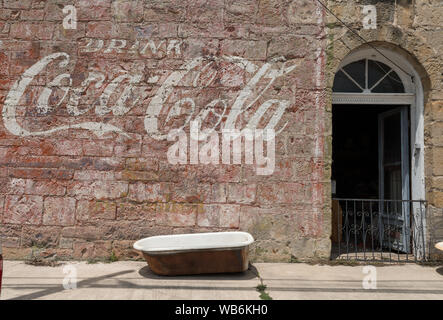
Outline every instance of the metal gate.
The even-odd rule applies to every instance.
[[[332,223],[333,229],[333,248],[332,257],[338,259],[390,262],[425,261],[427,256],[425,236],[425,225],[427,210],[427,202],[422,200],[391,200],[369,199],[351,199],[333,198],[333,219]],[[406,221],[399,219],[399,213],[407,209],[410,214]]]

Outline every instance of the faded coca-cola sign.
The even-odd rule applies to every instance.
[[[105,73],[95,70],[89,70],[81,83],[74,87],[71,74],[67,71],[52,75],[50,80],[40,91],[33,107],[39,115],[50,115],[56,108],[66,108],[66,113],[72,118],[69,123],[39,130],[31,130],[21,123],[17,114],[19,108],[23,106],[23,95],[27,89],[40,74],[46,72],[50,65],[54,64],[60,71],[67,67],[70,62],[69,53],[57,52],[43,58],[26,70],[12,86],[6,98],[2,114],[5,127],[12,134],[23,137],[47,135],[69,129],[81,129],[88,130],[99,136],[111,132],[129,136],[120,126],[104,121],[78,121],[86,114],[93,114],[96,118],[113,115],[117,117],[125,115],[136,106],[144,108],[144,129],[147,134],[156,140],[166,140],[171,129],[179,130],[189,125],[190,121],[197,121],[206,135],[217,129],[253,130],[258,129],[272,129],[278,134],[287,124],[279,123],[285,111],[290,105],[290,101],[269,96],[268,92],[275,80],[288,74],[296,68],[298,61],[286,61],[282,58],[259,64],[240,57],[232,56],[208,57],[197,57],[184,62],[180,67],[161,78],[155,75],[146,77],[142,70],[129,71],[123,70],[111,79]],[[213,87],[223,87],[223,81],[233,81],[237,78],[241,78],[242,87],[235,86],[233,99],[214,96],[212,100],[204,105],[198,105],[191,94]],[[90,87],[97,89],[99,93],[90,104],[81,103]],[[156,90],[152,97],[143,89],[147,86],[157,86]],[[247,120],[243,119],[239,129],[239,116],[248,111]],[[173,122],[173,127],[165,125],[174,118],[181,118],[180,122]],[[54,99],[54,89],[58,93]],[[176,93],[181,90],[181,94]]]

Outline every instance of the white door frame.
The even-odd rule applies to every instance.
[[[412,65],[402,55],[383,48],[377,48],[382,54],[371,48],[364,48],[353,52],[343,59],[337,71],[350,63],[364,59],[376,60],[385,64],[394,70],[403,82],[405,93],[352,93],[332,92],[332,104],[387,105],[410,105],[410,148],[409,148],[411,163],[410,167],[411,187],[411,200],[426,200],[425,185],[424,158],[424,96],[422,83],[419,75]],[[416,220],[423,218],[422,227],[423,234],[427,235],[426,220],[426,216],[424,215],[420,205],[414,205],[411,212]],[[418,245],[414,245],[418,258],[425,253],[425,249]],[[395,64],[390,61],[395,61]],[[404,72],[405,70],[409,75]]]

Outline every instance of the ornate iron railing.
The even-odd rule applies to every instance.
[[[426,201],[418,200],[391,200],[369,199],[351,199],[333,198],[332,223],[332,259],[338,259],[372,261],[389,262],[421,262],[427,260],[429,250],[426,250],[426,227],[427,205]]]

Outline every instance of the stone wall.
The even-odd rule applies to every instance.
[[[331,87],[338,64],[348,54],[362,43],[313,0],[258,0],[133,0],[21,1],[1,0],[0,5],[0,103],[3,111],[0,126],[0,228],[6,258],[24,258],[35,248],[62,258],[88,259],[115,256],[121,259],[140,257],[131,248],[135,239],[160,234],[232,230],[247,230],[257,239],[250,252],[254,261],[289,261],[330,257]],[[443,85],[441,76],[443,35],[440,25],[443,7],[440,1],[324,1],[330,9],[368,40],[401,53],[418,69],[425,87],[425,155],[427,199],[433,209],[443,208]],[[196,147],[189,147],[186,164],[171,164],[166,153],[175,142],[166,140],[169,132],[180,127],[189,135],[190,121],[200,119],[201,129],[213,129],[220,134],[223,128],[274,128],[277,133],[275,141],[275,169],[271,175],[257,175],[256,162],[248,165],[243,157],[241,164],[191,164],[191,153]],[[379,28],[370,31],[362,28],[362,7],[366,4],[376,4]],[[76,29],[65,29],[63,7],[73,4],[77,12]],[[440,225],[443,218],[437,209],[433,216]],[[442,237],[440,227],[433,238]],[[208,141],[200,141],[200,150]]]
[[[0,4],[0,93],[3,116],[0,126],[0,214],[5,258],[23,258],[35,247],[61,258],[88,259],[115,255],[119,258],[137,258],[138,254],[131,249],[134,239],[161,234],[231,230],[249,230],[257,240],[251,251],[252,259],[259,261],[278,261],[329,256],[329,211],[325,205],[329,188],[328,176],[323,155],[325,143],[325,51],[324,12],[314,1],[293,1],[217,0],[207,1],[167,0],[133,1],[87,0],[69,1],[2,0]],[[201,129],[244,128],[273,128],[278,132],[275,143],[275,169],[272,175],[258,175],[254,164],[194,164],[169,164],[166,153],[172,143],[165,138],[172,129],[182,127],[189,133],[189,120],[201,119]],[[63,7],[71,3],[77,9],[77,29],[65,29]]]

